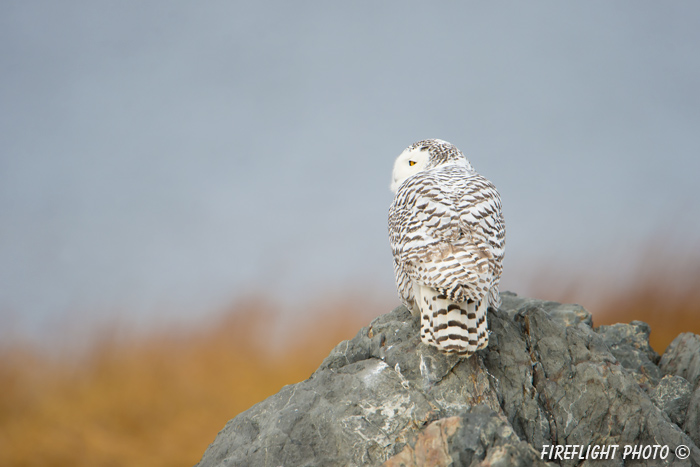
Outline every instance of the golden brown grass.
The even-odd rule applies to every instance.
[[[198,462],[207,446],[229,419],[279,390],[281,386],[307,379],[335,344],[354,335],[367,321],[367,315],[336,308],[333,316],[317,313],[314,329],[302,340],[284,342],[284,353],[268,352],[262,343],[276,335],[266,331],[266,324],[274,321],[275,315],[269,311],[244,304],[205,329],[152,334],[146,338],[124,338],[106,337],[86,354],[68,362],[66,356],[55,358],[19,345],[4,349],[0,357],[0,466],[190,466]]]

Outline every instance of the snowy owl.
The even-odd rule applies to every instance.
[[[501,304],[498,290],[505,245],[505,228],[502,216],[500,196],[493,184],[476,172],[460,150],[446,141],[431,139],[415,143],[402,152],[395,161],[391,186],[395,196],[389,212],[388,226],[397,286],[401,300],[412,313],[420,316],[421,340],[445,353],[467,356],[488,345],[487,312],[488,307],[498,308]]]

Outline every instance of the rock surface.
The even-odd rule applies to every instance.
[[[662,378],[654,389],[650,393],[651,400],[668,415],[672,422],[680,426],[684,426],[692,392],[692,387],[690,383],[682,377],[673,375],[667,375]]]
[[[371,465],[402,466],[505,466],[516,465],[609,466],[648,465],[700,466],[697,421],[700,417],[699,354],[700,336],[683,333],[660,359],[648,344],[649,327],[641,321],[593,329],[591,316],[583,307],[523,298],[504,292],[501,310],[489,313],[490,340],[488,348],[467,359],[446,356],[419,342],[418,323],[403,306],[373,320],[369,327],[362,328],[352,340],[340,342],[308,380],[289,386],[230,420],[204,454],[198,466],[348,466]],[[669,447],[665,459],[642,459],[622,458],[626,445]],[[620,446],[607,460],[594,460],[589,453],[611,445]],[[578,455],[555,454],[554,446],[578,445]],[[689,447],[688,459],[676,458],[675,450],[680,444]]]
[[[675,375],[680,376],[689,381],[695,389],[700,382],[700,336],[692,333],[682,333],[670,344],[660,361],[659,366],[665,375]]]

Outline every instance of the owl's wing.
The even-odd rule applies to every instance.
[[[390,223],[400,227],[392,230],[392,244],[395,260],[402,264],[406,275],[413,281],[432,287],[456,302],[469,300],[480,301],[500,279],[505,237],[499,194],[489,181],[477,174],[472,173],[467,177],[441,177],[427,173],[423,176],[414,177],[406,187],[407,195],[401,198],[397,197],[390,213]]]

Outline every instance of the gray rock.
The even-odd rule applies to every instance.
[[[700,387],[697,387],[690,397],[684,428],[685,431],[694,442],[696,445],[700,445]]]
[[[667,414],[672,422],[679,426],[684,425],[692,391],[692,387],[690,383],[682,377],[673,375],[667,375],[661,379],[657,386],[650,394],[651,400],[663,411]]]
[[[660,361],[659,366],[664,375],[676,375],[684,378],[691,383],[693,388],[697,388],[700,383],[700,336],[692,333],[682,333],[670,344],[664,353]]]
[[[602,336],[608,344],[613,355],[624,368],[631,370],[641,387],[647,390],[652,389],[659,381],[663,375],[658,365],[660,357],[652,348],[649,343],[649,337],[651,330],[648,324],[640,321],[633,321],[629,324],[620,323],[612,325],[603,325],[596,328],[596,332]]]
[[[500,310],[513,317],[519,309],[529,305],[537,305],[544,309],[550,316],[553,319],[563,325],[568,326],[583,323],[591,327],[593,326],[592,314],[579,304],[563,304],[552,301],[547,301],[530,298],[519,297],[513,292],[506,291],[501,294],[502,300],[502,305]]]
[[[438,466],[502,465],[507,466],[547,466],[547,462],[540,460],[540,454],[516,435],[505,418],[486,406],[479,405],[467,408],[461,417],[444,418],[431,423],[413,435],[402,451],[385,462],[382,467],[415,467],[427,465]]]
[[[700,465],[700,451],[691,439],[656,405],[639,385],[636,375],[652,361],[642,324],[596,332],[591,327],[590,315],[580,307],[522,298],[504,293],[504,309],[488,313],[491,332],[489,347],[467,359],[446,356],[419,342],[418,323],[403,306],[377,318],[352,339],[340,343],[308,380],[290,386],[230,420],[204,454],[199,466],[342,466],[375,465],[431,453],[429,465],[539,465],[542,449],[552,445],[619,445],[616,458],[603,461],[551,458],[559,465]],[[679,443],[690,447],[690,458],[681,462],[671,454],[664,460],[649,461],[622,459],[622,446],[629,445],[668,445],[672,453]],[[622,365],[612,349],[625,360]],[[426,446],[439,446],[431,451]]]

